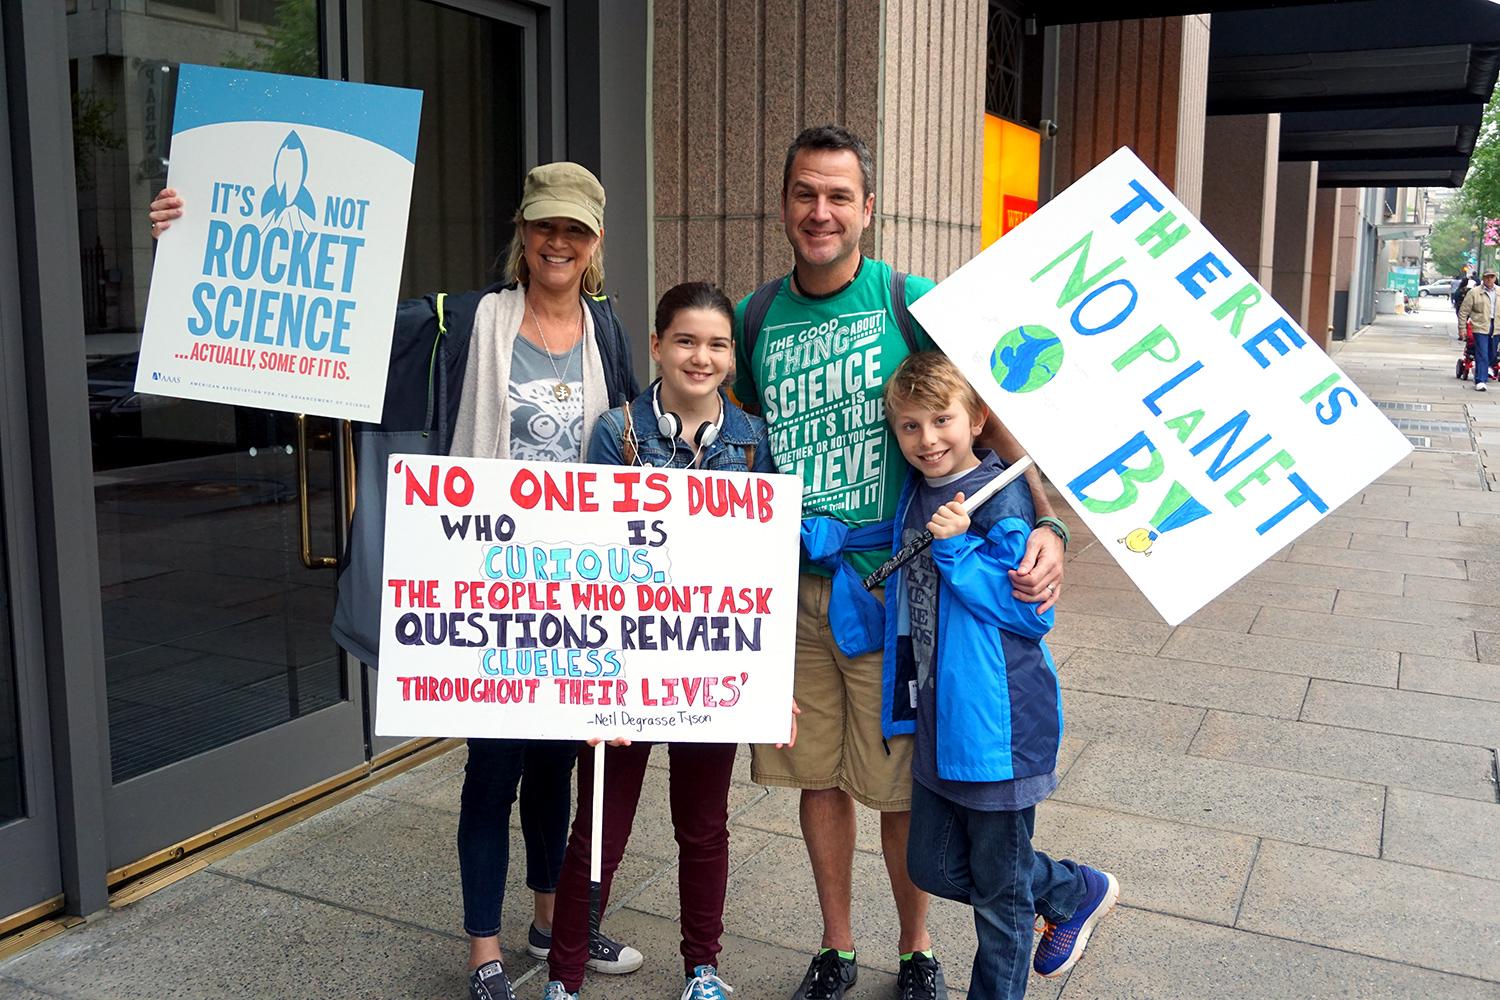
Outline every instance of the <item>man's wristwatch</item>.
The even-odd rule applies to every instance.
[[[1063,544],[1065,552],[1071,537],[1066,525],[1061,519],[1051,516],[1044,516],[1036,519],[1034,528],[1046,527],[1056,534]]]

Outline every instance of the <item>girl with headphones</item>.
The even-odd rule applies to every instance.
[[[602,413],[590,441],[587,457],[589,463],[775,473],[765,422],[734,405],[723,389],[733,363],[733,305],[712,283],[695,282],[677,285],[661,296],[649,347],[660,378],[628,404]],[[728,796],[737,746],[733,744],[669,743],[671,817],[679,852],[679,883],[686,1000],[723,1000],[729,990],[717,973],[728,872]],[[545,1000],[577,1000],[587,957],[593,756],[585,753],[579,756],[578,805],[558,887]],[[631,831],[652,744],[620,741],[606,750],[608,779],[604,792],[601,908],[607,904],[613,874],[619,863]]]

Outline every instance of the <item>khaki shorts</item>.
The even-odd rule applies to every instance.
[[[805,574],[799,580],[798,612],[794,693],[801,710],[796,747],[778,749],[771,744],[752,746],[752,779],[759,784],[813,790],[840,788],[864,805],[880,811],[898,812],[910,810],[912,736],[894,736],[887,747],[882,738],[882,653],[878,651],[853,658],[846,657],[836,646],[827,620],[831,579]]]

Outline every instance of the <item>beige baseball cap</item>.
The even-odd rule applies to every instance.
[[[527,221],[559,217],[573,219],[586,225],[596,234],[602,232],[606,192],[594,174],[579,164],[571,162],[556,162],[537,166],[530,171],[525,179],[521,210],[522,217]]]

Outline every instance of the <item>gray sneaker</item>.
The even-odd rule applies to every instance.
[[[640,968],[644,961],[642,953],[635,948],[609,938],[600,931],[591,931],[589,954],[586,966],[590,970],[604,974],[625,974],[633,972]],[[530,956],[545,962],[550,954],[552,939],[551,931],[542,931],[533,924],[529,927],[527,951]]]
[[[553,980],[547,983],[544,988],[543,1000],[578,1000],[578,994],[568,992],[562,982]]]
[[[639,969],[644,961],[642,953],[635,948],[609,938],[600,930],[591,931],[589,946],[589,957],[586,963],[587,969],[604,974],[617,975],[632,973]]]
[[[517,1000],[500,961],[495,960],[483,964],[470,973],[469,982],[469,991],[471,1000]]]

